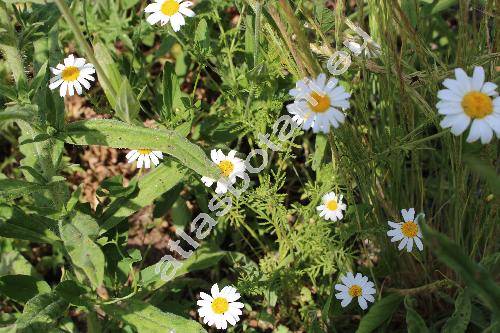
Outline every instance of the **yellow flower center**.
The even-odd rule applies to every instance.
[[[338,204],[336,200],[331,200],[327,202],[326,206],[329,210],[333,211],[337,209],[338,208]]]
[[[234,165],[231,161],[227,160],[222,160],[218,165],[222,173],[225,177],[229,177],[233,171],[234,169]]]
[[[466,94],[463,98],[461,104],[464,110],[467,115],[472,118],[483,118],[485,117],[493,112],[493,104],[491,98],[487,95],[480,92],[474,91]]]
[[[138,149],[139,154],[143,155],[147,155],[151,153],[153,151],[149,149]]]
[[[169,16],[171,16],[178,12],[178,10],[180,6],[178,2],[174,0],[167,0],[162,4],[161,9],[161,11],[164,15]]]
[[[229,304],[227,300],[225,298],[219,297],[214,299],[211,305],[213,311],[217,314],[222,314],[226,312],[229,308]]]
[[[64,81],[76,81],[80,74],[80,71],[77,67],[73,66],[67,66],[62,72],[61,76]]]
[[[362,295],[362,288],[358,285],[353,285],[349,288],[348,292],[350,296],[354,298],[354,297],[358,297]]]
[[[417,236],[418,230],[418,226],[415,222],[411,221],[410,221],[403,223],[403,225],[401,227],[401,231],[405,237],[412,238],[416,236]]]
[[[312,92],[310,96],[316,102],[315,106],[313,103],[309,102],[308,103],[311,110],[317,113],[322,113],[326,111],[330,106],[330,98],[325,94],[321,94],[316,92]]]

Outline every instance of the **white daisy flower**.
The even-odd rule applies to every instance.
[[[51,71],[55,76],[50,79],[49,88],[53,90],[60,86],[60,96],[64,97],[68,92],[69,96],[73,96],[75,92],[80,96],[83,92],[82,85],[86,90],[90,89],[90,85],[89,81],[95,81],[94,77],[91,75],[95,73],[94,65],[85,62],[87,61],[83,58],[75,58],[73,54],[71,54],[66,58],[64,60],[64,64],[58,64],[55,69],[51,67]]]
[[[415,211],[413,207],[408,210],[402,209],[401,211],[404,221],[403,223],[395,223],[391,221],[388,221],[389,226],[394,228],[386,233],[391,238],[391,242],[401,241],[398,247],[399,250],[402,250],[406,245],[407,252],[411,252],[413,247],[413,241],[421,252],[423,249],[423,244],[421,240],[422,235],[419,224],[414,221],[415,215]]]
[[[312,129],[314,133],[322,132],[327,134],[332,126],[337,129],[345,120],[345,115],[339,109],[348,109],[350,106],[349,102],[350,94],[346,92],[344,88],[338,85],[338,79],[332,78],[326,81],[327,77],[322,72],[315,80],[305,79],[301,80],[296,83],[296,87],[289,92],[295,99],[294,103],[287,105],[288,112],[293,115],[294,121],[301,125],[304,130]]]
[[[335,289],[340,292],[335,295],[336,299],[342,300],[341,305],[342,307],[346,307],[351,302],[353,298],[357,298],[359,306],[364,310],[368,307],[367,301],[370,302],[376,301],[372,295],[376,293],[373,282],[368,281],[368,277],[361,275],[363,274],[357,273],[355,277],[350,271],[346,276],[341,276],[341,280],[343,284],[336,284]]]
[[[218,194],[222,194],[228,192],[228,186],[236,182],[237,177],[244,178],[245,169],[245,165],[243,160],[235,156],[236,152],[237,151],[231,150],[227,156],[220,150],[213,149],[211,152],[211,158],[214,163],[217,164],[224,177],[224,178],[217,181],[217,186],[215,192]],[[201,180],[207,187],[211,187],[216,180],[208,177],[203,176]]]
[[[155,151],[148,149],[140,149],[136,150],[131,150],[126,156],[129,164],[137,160],[137,167],[138,169],[143,167],[147,169],[151,168],[151,161],[156,167],[160,163],[159,159],[163,159],[163,155],[161,151]]]
[[[335,192],[329,192],[322,197],[322,205],[316,207],[317,210],[320,211],[320,216],[325,218],[327,220],[337,221],[343,219],[343,213],[341,212],[346,210],[346,205],[342,201],[344,195],[337,196]]]
[[[155,0],[155,2],[148,5],[145,9],[145,13],[153,13],[147,18],[147,22],[153,25],[159,22],[162,26],[166,24],[170,21],[170,23],[174,31],[176,32],[180,30],[181,26],[185,25],[185,20],[183,15],[190,17],[194,17],[195,13],[187,7],[194,5],[191,1],[175,0]]]
[[[457,136],[462,134],[468,127],[472,120],[471,128],[466,142],[473,142],[480,138],[483,144],[489,143],[493,137],[493,131],[499,139],[500,137],[500,99],[496,90],[497,85],[491,82],[485,82],[485,73],[483,68],[475,66],[472,78],[468,77],[465,71],[460,68],[455,69],[455,75],[456,79],[448,79],[444,80],[443,84],[447,89],[439,90],[438,95],[439,101],[436,106],[439,113],[445,116],[440,124],[442,128],[451,128],[451,132]]]
[[[201,307],[198,310],[199,316],[203,318],[203,322],[211,326],[215,325],[217,329],[227,329],[227,322],[234,326],[239,320],[239,316],[243,314],[240,309],[244,307],[244,304],[240,302],[235,302],[240,298],[240,294],[236,292],[235,287],[227,286],[220,291],[218,285],[214,284],[211,289],[211,296],[201,291],[200,295],[202,299],[197,302],[197,305]]]

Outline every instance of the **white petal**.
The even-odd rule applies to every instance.
[[[361,297],[358,297],[358,303],[361,308],[361,309],[365,310],[368,306],[366,301],[364,297],[363,296],[359,296]]]
[[[402,250],[406,245],[408,241],[408,238],[404,237],[406,238],[403,238],[403,239],[398,246],[398,250]]]
[[[61,79],[57,79],[59,80],[56,80],[49,84],[49,89],[53,90],[57,88],[57,87],[63,83],[63,80]]]
[[[65,81],[61,84],[60,89],[60,95],[61,97],[65,97],[67,92],[68,87],[68,83]]]
[[[91,86],[89,82],[85,79],[81,77],[78,77],[77,79],[79,83],[81,83],[87,90],[90,89],[90,85]]]
[[[161,10],[161,6],[160,3],[151,3],[153,4],[149,4],[144,10],[146,13],[150,13],[157,12]]]
[[[73,81],[69,82],[68,83],[68,88],[69,96],[73,96],[74,94],[74,85]]]
[[[144,161],[144,155],[140,154],[137,161],[137,168],[140,168],[138,169],[142,168]]]
[[[194,17],[195,15],[194,11],[190,10],[192,9],[187,8],[187,6],[183,6],[184,3],[183,2],[179,8],[179,12],[186,16],[190,17]]]
[[[497,94],[497,93],[495,90],[497,89],[497,85],[491,82],[486,82],[481,89],[481,93],[482,92],[490,96],[493,96]]]
[[[155,154],[151,153],[149,154],[149,158],[154,165],[156,166],[160,163],[158,159]]]
[[[407,252],[411,252],[413,247],[413,238],[408,238],[407,247]]]
[[[73,83],[75,88],[78,95],[81,95],[83,91],[81,84],[78,81],[74,81]]]
[[[415,237],[414,240],[417,247],[421,252],[423,249],[423,244],[421,240],[419,239],[421,238]]]
[[[453,91],[448,89],[446,89],[438,91],[438,98],[448,101],[461,102],[462,100],[462,96],[459,95]]]
[[[164,18],[164,15],[160,12],[156,12],[147,17],[146,21],[152,25],[156,24],[158,22]]]
[[[352,297],[348,296],[350,297],[344,299],[343,301],[342,299],[341,306],[343,307],[345,307],[352,301]]]
[[[472,90],[477,91],[481,91],[485,78],[485,73],[483,67],[477,66],[474,69],[474,70],[471,82]]]
[[[66,58],[64,59],[64,63],[66,67],[71,66],[75,65],[74,64],[74,56],[75,55],[71,54]]]

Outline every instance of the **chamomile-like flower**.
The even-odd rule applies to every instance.
[[[195,13],[187,7],[194,5],[191,1],[175,0],[155,0],[155,2],[148,5],[145,9],[145,13],[152,13],[147,17],[147,22],[153,25],[159,22],[162,26],[170,22],[173,29],[176,32],[180,30],[181,26],[185,25],[185,20],[183,15],[190,17],[194,17]]]
[[[197,305],[201,307],[198,310],[199,316],[203,318],[203,322],[211,326],[215,325],[217,329],[226,329],[228,323],[234,326],[239,320],[239,316],[243,314],[240,308],[244,308],[244,304],[240,302],[235,302],[241,297],[234,287],[228,286],[219,291],[218,285],[214,284],[211,289],[211,296],[201,291],[200,296],[202,299],[197,302]]]
[[[136,150],[131,150],[126,156],[129,164],[137,160],[137,167],[138,169],[143,167],[147,169],[151,168],[151,161],[156,167],[160,162],[159,160],[163,158],[163,155],[161,151],[155,151],[148,149],[140,149]]]
[[[237,177],[244,178],[245,169],[245,165],[243,160],[235,156],[236,152],[237,151],[231,150],[227,156],[220,150],[213,149],[211,152],[211,159],[219,168],[224,177],[224,178],[217,180],[217,186],[215,192],[218,194],[222,194],[228,192],[228,186],[235,183],[237,179]],[[201,180],[207,187],[211,187],[216,180],[205,176]]]
[[[336,284],[335,289],[340,292],[335,295],[337,299],[341,300],[341,306],[345,307],[351,302],[353,298],[357,298],[359,306],[364,310],[368,307],[367,301],[370,302],[376,301],[372,295],[376,293],[373,282],[368,281],[368,277],[361,275],[363,274],[357,273],[355,277],[350,271],[346,276],[341,276],[342,284]]]
[[[296,87],[289,92],[295,99],[294,103],[287,105],[288,112],[293,115],[293,120],[305,130],[312,128],[314,133],[322,132],[327,134],[330,130],[330,127],[338,128],[345,120],[345,114],[339,110],[349,109],[350,105],[349,101],[350,95],[343,87],[338,85],[338,80],[334,78],[327,80],[326,74],[321,73],[315,80],[305,79],[301,80],[296,83]]]
[[[95,73],[94,65],[85,62],[87,61],[83,58],[75,58],[73,54],[71,54],[66,58],[64,60],[64,64],[58,64],[55,68],[51,68],[51,71],[55,76],[50,79],[49,88],[53,90],[59,87],[60,95],[62,97],[66,96],[67,92],[71,96],[75,95],[75,90],[78,95],[83,94],[83,87],[88,90],[91,86],[89,81],[95,81],[94,77],[91,75]]]
[[[423,249],[423,244],[420,238],[422,237],[420,227],[416,221],[415,223],[415,212],[414,208],[411,208],[407,210],[404,209],[400,211],[405,222],[399,223],[395,223],[391,221],[388,221],[389,226],[394,228],[386,233],[391,238],[391,242],[401,241],[398,247],[399,250],[402,250],[406,245],[407,252],[411,252],[413,247],[414,241],[417,247],[421,252]]]
[[[320,216],[325,218],[327,220],[337,221],[343,219],[343,213],[341,212],[346,210],[346,205],[342,201],[343,197],[342,193],[339,197],[335,192],[329,192],[322,197],[323,204],[315,208],[320,212]]]
[[[468,77],[465,71],[460,68],[455,69],[455,75],[456,79],[445,79],[443,84],[447,89],[439,90],[438,95],[439,101],[436,106],[439,113],[445,116],[440,123],[441,127],[446,128],[451,128],[451,132],[457,136],[462,134],[468,127],[472,123],[469,134],[467,138],[467,142],[473,142],[480,138],[483,144],[489,143],[493,137],[493,131],[500,139],[500,98],[496,90],[497,85],[491,82],[485,82],[485,73],[483,68],[476,66],[473,73],[472,77]]]

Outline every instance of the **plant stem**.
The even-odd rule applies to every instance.
[[[418,287],[409,289],[401,289],[389,288],[388,287],[387,292],[391,292],[399,294],[403,296],[415,295],[421,293],[425,292],[427,293],[431,293],[439,289],[445,288],[449,288],[456,285],[456,284],[449,280],[439,280],[432,283]]]
[[[117,92],[114,90],[113,86],[110,82],[95,56],[93,51],[91,47],[87,42],[84,36],[75,19],[71,13],[69,9],[64,0],[54,0],[59,9],[62,15],[65,19],[73,32],[77,41],[83,49],[86,55],[94,66],[96,70],[100,80],[102,80],[105,86],[107,86],[112,94],[116,96]]]

